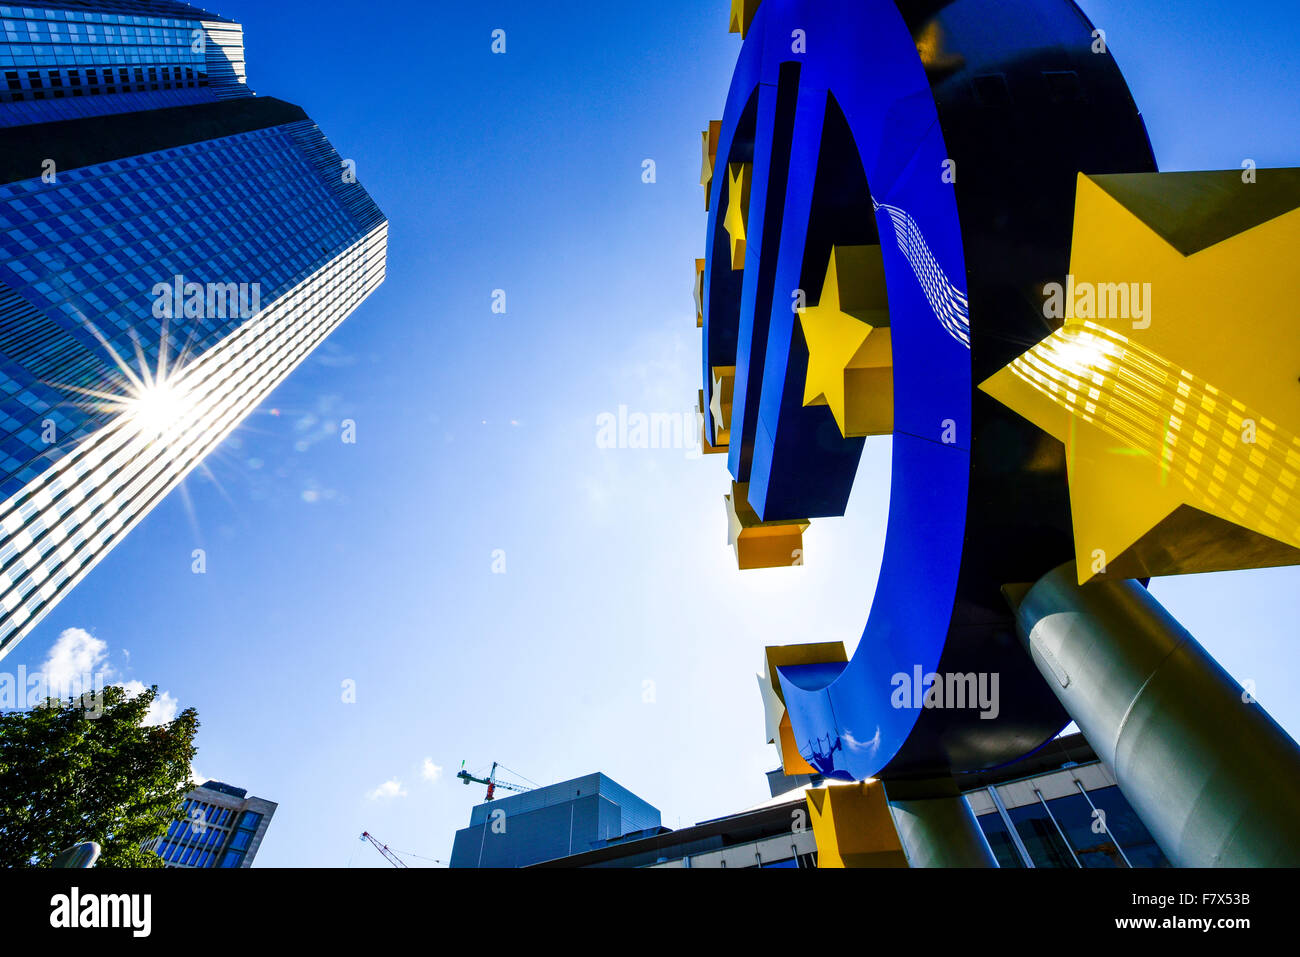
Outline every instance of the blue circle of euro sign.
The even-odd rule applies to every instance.
[[[997,588],[1003,583],[1034,580],[1073,555],[1062,457],[1031,427],[974,390],[980,381],[1051,331],[1035,308],[1033,284],[1066,274],[1076,173],[1154,170],[1146,131],[1110,55],[1092,56],[1093,27],[1069,0],[856,0],[763,0],[745,37],[726,102],[711,189],[704,291],[704,382],[709,397],[714,366],[736,366],[727,465],[764,521],[843,514],[863,440],[842,438],[825,408],[802,407],[807,351],[789,296],[827,265],[805,261],[829,101],[842,113],[865,174],[883,257],[893,351],[894,415],[889,513],[882,565],[862,639],[849,663],[780,667],[778,678],[800,756],[822,773],[840,779],[961,773],[1008,763],[1051,741],[1068,719],[1015,638],[1013,620]],[[912,695],[926,675],[956,671],[984,680],[997,696],[993,707],[928,710]],[[731,269],[726,229],[727,162],[753,160],[743,272]],[[928,28],[953,45],[953,65],[921,62],[917,34]],[[1069,134],[1068,123],[1106,121],[1090,142]],[[1035,100],[1040,78],[1066,93],[1065,102]],[[940,174],[955,158],[957,183]],[[716,436],[705,401],[705,429]],[[793,51],[800,30],[806,50]],[[1004,84],[1012,99],[997,100]]]

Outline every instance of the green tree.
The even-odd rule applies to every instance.
[[[189,770],[195,751],[193,740],[199,725],[197,711],[188,708],[169,723],[150,726],[142,724],[158,692],[157,685],[131,698],[121,686],[103,688],[102,708],[76,698],[49,700],[43,707],[0,714],[0,867],[46,866],[58,852],[80,841],[96,840],[103,848],[98,867],[158,867],[162,861],[139,844],[163,833],[192,784]]]

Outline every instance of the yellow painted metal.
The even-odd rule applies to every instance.
[[[728,233],[730,242],[730,261],[732,270],[740,270],[744,268],[748,211],[752,173],[752,164],[748,162],[728,163],[728,189],[727,206],[724,218],[724,227]]]
[[[844,437],[890,434],[893,427],[893,392],[891,339],[881,248],[877,245],[833,247],[818,305],[800,309],[800,320],[809,355],[804,394],[804,406],[828,405]]]
[[[748,483],[732,482],[732,494],[724,496],[728,521],[728,543],[734,547],[739,568],[743,570],[755,568],[782,567],[802,564],[802,535],[809,525],[808,520],[762,522],[747,501]]]
[[[1080,583],[1099,578],[1127,578],[1300,563],[1300,338],[1294,331],[1300,275],[1292,260],[1300,242],[1300,171],[1260,171],[1275,178],[1268,191],[1242,181],[1238,172],[1079,178],[1070,277],[1045,295],[1045,313],[1059,312],[1062,327],[980,385],[984,390],[1064,443]]]
[[[743,39],[747,33],[753,18],[762,0],[731,0],[728,33],[740,33]]]
[[[793,735],[792,724],[788,712],[783,711],[778,728],[778,755],[780,756],[783,772],[787,775],[813,774],[817,771],[802,757]]]
[[[704,189],[704,203],[706,212],[710,210],[712,183],[716,161],[717,148],[720,135],[721,121],[710,121],[708,129],[702,132],[702,162],[700,182]]]
[[[935,19],[928,22],[916,36],[916,47],[923,66],[930,77],[948,75],[966,66],[966,59],[961,53],[947,48],[947,39],[939,20]]]
[[[849,661],[843,641],[828,641],[776,646],[768,646],[765,651],[766,674],[773,690],[784,704],[777,672],[778,668],[791,666]]]
[[[698,394],[696,411],[700,429],[701,449],[703,454],[712,454],[725,453],[729,448],[725,445],[714,445],[710,443],[706,432],[703,411],[705,407],[702,388],[696,393]]]
[[[706,260],[701,258],[695,258],[694,297],[696,309],[697,328],[702,328],[703,322],[703,282]]]
[[[876,779],[856,783],[809,790],[806,794],[806,803],[817,847],[819,868],[908,867],[907,859],[893,821],[883,785]]]
[[[735,366],[714,366],[711,371],[713,379],[712,395],[709,408],[715,427],[715,438],[718,446],[729,445],[729,433],[734,394]]]

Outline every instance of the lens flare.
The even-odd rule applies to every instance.
[[[143,437],[152,438],[162,436],[173,426],[184,419],[188,406],[184,389],[179,381],[157,380],[122,401],[122,412]]]
[[[152,366],[138,340],[133,343],[136,357],[135,369],[89,322],[86,327],[99,340],[115,367],[116,388],[110,391],[55,384],[59,388],[85,397],[80,404],[97,411],[113,414],[120,425],[134,433],[138,439],[147,443],[166,440],[170,432],[186,422],[194,403],[185,379],[188,344],[176,354],[166,325],[161,329],[156,361]]]

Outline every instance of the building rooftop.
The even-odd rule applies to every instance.
[[[222,782],[209,780],[200,786],[205,789],[220,792],[241,799],[247,798],[247,790],[226,784]]]
[[[130,16],[196,20],[215,22],[234,22],[227,18],[207,11],[200,7],[174,0],[38,0],[25,4],[12,4],[17,9],[52,9],[96,13],[106,13]]]
[[[660,811],[602,773],[596,772],[581,777],[519,793],[498,797],[494,801],[477,804],[471,811],[470,827],[483,824],[491,811],[501,810],[511,817],[527,812],[566,803],[584,796],[600,795],[621,807],[629,831],[657,827],[661,824]]]

